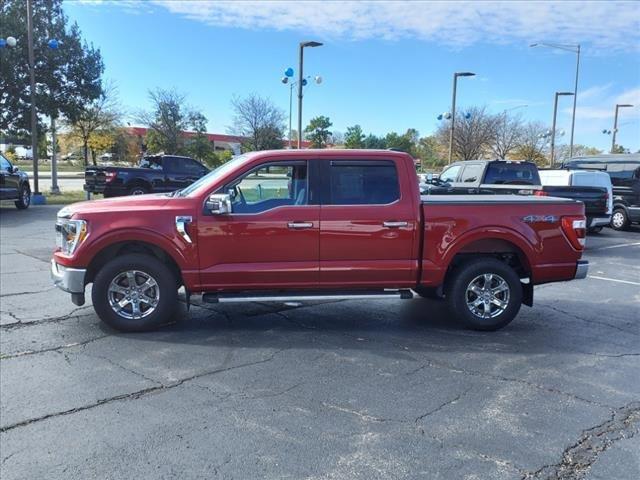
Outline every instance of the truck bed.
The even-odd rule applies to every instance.
[[[421,202],[428,205],[461,204],[487,205],[504,204],[518,204],[516,205],[529,204],[544,205],[557,204],[576,203],[575,200],[557,197],[520,196],[520,195],[432,195],[421,195]]]

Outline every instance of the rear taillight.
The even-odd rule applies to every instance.
[[[536,190],[534,194],[534,196],[548,196],[548,193],[542,190]]]
[[[584,250],[586,239],[586,218],[583,216],[566,216],[562,218],[562,229],[572,246],[578,250]]]
[[[108,183],[112,181],[116,178],[117,174],[117,172],[113,171],[107,171],[109,172],[105,172],[105,181]]]

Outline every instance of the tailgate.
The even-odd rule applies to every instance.
[[[85,170],[85,183],[83,187],[85,191],[96,193],[103,193],[105,189],[106,181],[106,173],[104,168],[96,167],[87,167]]]
[[[608,193],[606,188],[602,187],[563,186],[546,186],[542,189],[550,196],[568,198],[583,202],[585,206],[585,213],[588,215],[606,215],[608,212]]]

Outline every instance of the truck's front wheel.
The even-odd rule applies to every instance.
[[[500,329],[510,323],[517,314],[520,308],[522,300],[522,288],[519,277],[511,267],[501,261],[491,258],[479,258],[465,263],[451,272],[448,282],[446,298],[450,311],[470,329],[489,331]]]
[[[92,292],[93,305],[99,317],[106,323],[115,329],[128,332],[149,330],[169,322],[176,311],[177,303],[176,279],[170,269],[156,258],[150,255],[140,254],[129,254],[114,259],[104,265],[95,277]]]

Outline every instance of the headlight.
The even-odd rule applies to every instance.
[[[84,241],[87,235],[87,223],[83,220],[75,220],[59,217],[56,223],[56,231],[57,245],[65,255],[72,255],[75,251],[78,245]]]

